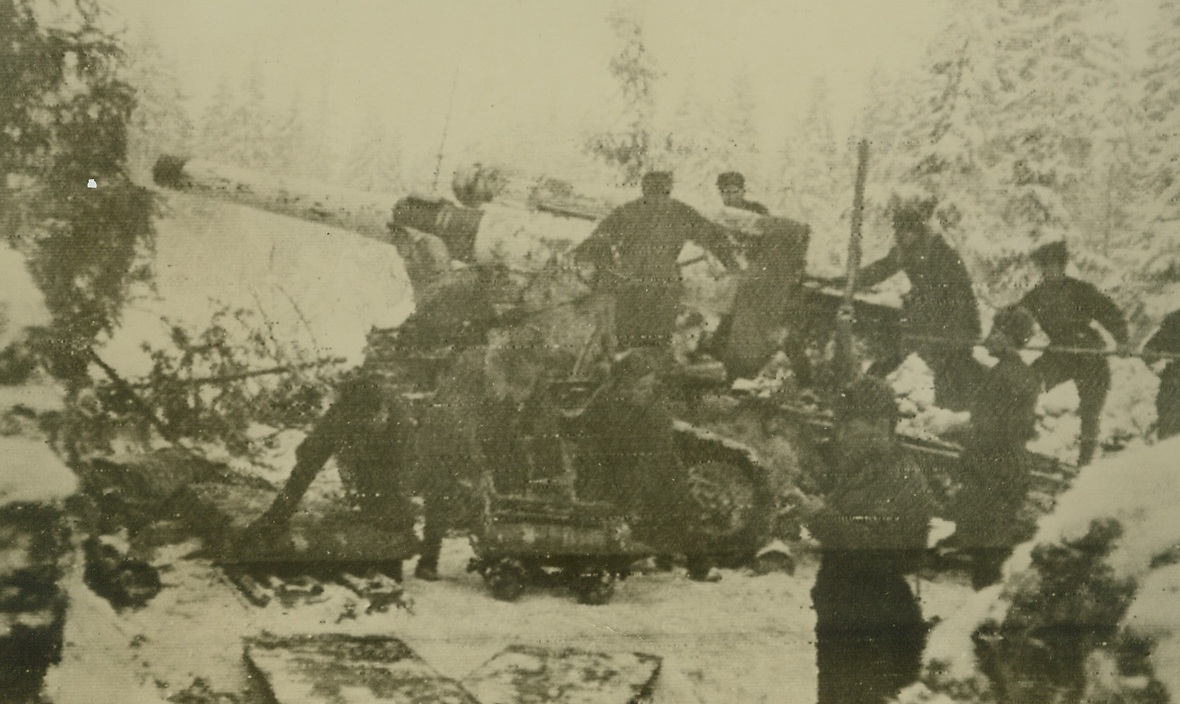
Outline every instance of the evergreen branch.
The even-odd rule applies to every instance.
[[[293,373],[300,370],[342,364],[348,360],[341,357],[332,357],[330,358],[322,358],[312,362],[289,365],[283,365],[228,374],[182,380],[178,380],[179,384],[187,386],[220,385],[268,375]],[[148,388],[152,386],[152,382],[142,382],[127,386],[132,389]]]

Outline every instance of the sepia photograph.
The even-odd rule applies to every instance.
[[[1180,0],[605,0],[0,0],[0,704],[1163,704],[1180,701],[1180,275]]]

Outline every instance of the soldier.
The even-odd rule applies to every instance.
[[[869,375],[884,376],[896,369],[910,352],[916,352],[927,364],[933,373],[936,405],[954,410],[965,410],[982,369],[972,356],[972,349],[981,334],[979,314],[969,275],[958,253],[939,235],[931,231],[930,222],[936,203],[933,199],[916,199],[904,201],[895,198],[891,208],[896,245],[883,258],[862,268],[857,277],[857,287],[872,287],[903,271],[911,286],[903,302],[904,328],[895,353],[873,363]],[[840,284],[844,279],[834,279],[832,283]]]
[[[725,231],[689,206],[671,197],[672,175],[666,172],[650,172],[641,179],[642,197],[618,207],[601,221],[591,236],[573,252],[577,261],[595,265],[598,287],[614,294],[614,335],[626,361],[618,365],[610,412],[603,419],[604,437],[624,438],[605,459],[609,471],[621,471],[634,489],[629,498],[642,514],[642,527],[666,545],[682,541],[688,527],[678,521],[685,517],[688,500],[673,440],[671,415],[665,407],[659,381],[671,361],[671,344],[680,298],[680,277],[677,259],[685,244],[691,240],[709,250],[728,266],[737,266]],[[689,574],[693,579],[715,581],[710,562],[702,555],[690,557]],[[623,445],[640,447],[640,452],[623,450]],[[616,422],[628,417],[626,427]]]
[[[417,296],[452,269],[450,252],[442,238],[419,229],[431,225],[435,216],[434,203],[424,203],[418,198],[405,198],[396,203],[387,226],[393,243],[401,255],[410,282]]]
[[[919,469],[906,457],[893,431],[898,417],[892,389],[880,379],[862,377],[845,388],[837,399],[834,455],[828,475],[817,481],[823,491],[823,505],[806,523],[821,545],[821,560],[812,594],[816,617],[819,704],[880,703],[895,695],[901,687],[917,679],[926,630],[919,605],[904,576],[918,566],[935,506]]]
[[[1180,360],[1173,358],[1164,368],[1160,376],[1160,383],[1156,399],[1157,415],[1157,437],[1162,440],[1180,433]],[[1180,355],[1180,309],[1166,316],[1158,329],[1143,347],[1143,359],[1148,365],[1155,364],[1160,354]]]
[[[515,320],[513,311],[496,310],[512,297],[513,288],[501,266],[478,266],[459,271],[418,299],[418,311],[391,335],[377,338],[384,344],[371,344],[363,367],[339,387],[336,400],[296,450],[296,467],[270,507],[253,525],[255,529],[271,535],[284,528],[309,486],[330,457],[336,458],[356,505],[397,532],[413,530],[413,513],[408,497],[419,493],[426,502],[426,521],[422,551],[414,572],[417,578],[429,581],[437,580],[437,563],[444,533],[463,509],[464,489],[459,486],[462,473],[471,462],[449,460],[465,448],[447,448],[431,456],[432,467],[421,468],[421,449],[411,441],[423,432],[435,436],[438,445],[460,445],[459,428],[466,419],[483,417],[479,410],[470,411],[448,398],[451,408],[433,409],[423,417],[424,430],[419,431],[402,392],[414,388],[435,388],[440,377],[464,392],[478,397],[482,384],[467,379],[478,375],[489,329]],[[400,563],[390,567],[400,580]]]
[[[668,348],[674,332],[681,286],[678,258],[686,242],[692,241],[708,250],[730,267],[737,265],[732,246],[723,229],[701,215],[691,207],[671,197],[672,175],[667,172],[650,172],[641,179],[642,196],[617,208],[601,221],[589,238],[577,247],[574,254],[578,261],[596,266],[599,285],[616,294],[615,333],[620,348]]]
[[[1013,548],[1024,536],[1018,517],[1027,495],[1030,469],[1025,444],[1035,436],[1036,419],[1035,408],[1040,386],[1038,378],[1020,357],[1019,351],[1033,334],[1035,322],[1029,312],[1016,306],[997,311],[991,331],[983,345],[999,362],[985,372],[971,409],[972,431],[962,457],[962,487],[958,495],[956,541],[972,558],[972,582],[977,591],[1000,580],[1002,565]]]
[[[1041,378],[1047,391],[1071,379],[1077,387],[1081,425],[1078,465],[1082,467],[1091,461],[1096,450],[1100,416],[1111,381],[1109,364],[1102,352],[1103,339],[1092,323],[1097,322],[1113,337],[1123,354],[1128,352],[1128,328],[1123,314],[1113,302],[1093,285],[1066,275],[1068,252],[1065,242],[1057,241],[1039,247],[1030,256],[1042,272],[1042,280],[1021,300],[1020,305],[1028,310],[1054,346],[1076,349],[1093,349],[1095,352],[1047,351],[1033,363],[1032,368]]]
[[[414,514],[409,498],[413,492],[404,484],[401,470],[409,461],[407,446],[410,417],[398,394],[384,387],[374,374],[358,373],[339,387],[336,400],[296,449],[296,463],[288,479],[265,513],[254,522],[246,534],[271,539],[287,525],[297,506],[314,479],[329,459],[335,456],[347,485],[351,488],[351,500],[368,515],[400,534],[408,534],[413,531]],[[401,580],[400,562],[391,565],[392,577]]]
[[[763,204],[745,199],[745,178],[740,172],[726,172],[719,175],[717,179],[717,186],[724,205],[728,207],[743,209],[762,215],[770,215],[768,210]]]

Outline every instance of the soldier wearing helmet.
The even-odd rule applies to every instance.
[[[928,527],[936,508],[922,472],[904,452],[893,430],[899,417],[892,390],[883,380],[862,376],[844,388],[834,403],[836,425],[828,471],[817,483],[823,494],[823,504],[806,523],[821,546],[820,565],[811,594],[816,614],[816,642],[818,673],[818,703],[885,702],[918,676],[927,629],[918,603],[905,575],[917,568],[928,539]]]

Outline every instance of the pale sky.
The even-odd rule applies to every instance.
[[[400,134],[410,157],[437,153],[453,84],[454,102],[447,140],[447,154],[465,158],[507,158],[537,161],[576,151],[589,126],[600,126],[618,113],[618,88],[607,73],[607,64],[618,45],[604,19],[619,3],[569,0],[103,0],[134,32],[148,26],[167,55],[174,60],[196,116],[221,77],[236,81],[253,61],[262,71],[275,106],[286,106],[297,92],[306,106],[327,101],[339,132],[355,128],[369,112],[381,115]],[[850,130],[863,102],[871,71],[899,72],[918,67],[924,50],[944,23],[949,0],[825,0],[630,0],[629,4],[643,16],[649,51],[667,76],[660,84],[664,104],[681,103],[684,95],[725,108],[736,75],[748,75],[757,109],[754,121],[772,149],[804,110],[815,78],[827,77],[838,136]]]

